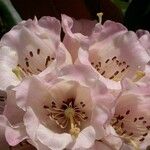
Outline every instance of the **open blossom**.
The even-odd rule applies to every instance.
[[[66,34],[66,38],[64,38],[64,43],[72,55],[81,63],[92,67],[94,71],[98,73],[101,81],[102,81],[106,84],[108,88],[113,89],[121,89],[120,82],[123,78],[128,77],[134,80],[140,76],[144,75],[145,65],[150,61],[150,57],[147,52],[147,50],[140,41],[135,32],[129,31],[122,25],[118,23],[111,21],[107,21],[102,25],[101,23],[97,23],[91,30],[91,34],[86,36],[88,40],[87,41],[83,38],[85,33],[79,34],[75,27],[73,26],[74,24],[73,20],[70,17],[63,15],[62,20],[63,27]],[[72,42],[72,47],[75,47],[76,49],[71,48],[67,43],[69,43]],[[78,53],[78,58],[73,55],[75,54]],[[73,46],[73,41],[76,41]],[[81,45],[78,48],[77,45]],[[148,45],[148,43],[150,42],[146,41]]]
[[[65,148],[72,149],[89,149],[94,145],[95,141],[101,139],[104,135],[104,131],[103,124],[107,121],[109,117],[113,115],[114,105],[114,99],[112,95],[108,92],[106,87],[101,81],[97,80],[97,76],[91,69],[81,65],[72,65],[63,68],[60,72],[54,71],[43,76],[35,75],[34,76],[25,78],[20,84],[10,91],[8,91],[7,105],[6,106],[3,115],[0,116],[0,124],[5,130],[5,134],[7,141],[11,146],[15,146],[20,142],[25,139],[39,150],[47,149],[57,150],[61,150]]]
[[[19,24],[15,26],[7,33],[3,36],[0,42],[0,71],[2,72],[0,75],[0,89],[4,90],[8,87],[12,85],[17,85],[23,77],[28,76],[34,74],[38,74],[47,68],[49,68],[46,70],[50,70],[53,68],[57,66],[63,66],[66,64],[70,64],[71,62],[71,58],[69,54],[60,40],[60,36],[61,28],[60,23],[56,18],[50,17],[42,17],[39,21],[35,18],[34,20],[28,19],[30,20],[20,22]]]
[[[110,123],[106,128],[110,129],[107,131],[108,135],[103,139],[104,143],[106,143],[116,149],[121,150],[119,149],[132,150],[147,150],[145,149],[149,146],[150,140],[150,112],[149,114],[150,106],[150,101],[149,103],[150,97],[150,76],[145,76],[140,80],[136,82],[132,82],[130,79],[122,81],[123,90],[122,94],[117,101],[117,104],[115,108],[115,112],[113,118],[110,119]]]

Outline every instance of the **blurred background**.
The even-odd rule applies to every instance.
[[[103,21],[107,20],[108,19],[123,23],[129,30],[136,30],[140,28],[148,30],[150,30],[150,0],[0,0],[0,37],[6,32],[10,30],[10,28],[16,24],[23,19],[34,18],[35,15],[39,18],[42,16],[50,15],[48,16],[54,16],[60,19],[60,15],[63,13],[68,15],[77,19],[83,18],[92,19],[97,19],[96,13],[100,12],[104,13],[103,17]]]

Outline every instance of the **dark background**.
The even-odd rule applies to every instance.
[[[37,17],[39,17],[47,15],[54,16],[58,18],[60,18],[60,14],[64,13],[72,17],[74,17],[77,19],[81,18],[96,19],[96,13],[100,12],[101,10],[104,14],[104,19],[112,19],[118,21],[122,21],[122,16],[119,9],[109,0],[11,0],[14,6],[17,10],[23,19],[33,18],[36,14]]]
[[[38,19],[39,18],[43,16],[53,16],[59,19],[61,14],[66,14],[77,19],[83,18],[90,19],[97,19],[97,15],[95,15],[99,12],[103,12],[103,22],[108,19],[123,23],[129,30],[145,29],[150,31],[150,0],[11,0],[12,3],[14,7],[17,11],[23,20],[25,20],[31,18],[33,19],[36,15]],[[0,9],[0,37],[6,32],[7,32],[16,24],[11,22],[13,21],[6,18],[9,16],[1,6]],[[122,11],[122,8],[117,5],[111,1],[116,1],[125,2],[129,4],[130,4],[127,8],[124,14]],[[129,3],[129,1],[133,2]]]

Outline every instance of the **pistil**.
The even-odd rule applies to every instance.
[[[77,127],[77,123],[76,125],[74,119],[75,114],[75,110],[72,108],[70,107],[65,110],[65,115],[70,121],[70,133],[74,138],[78,138],[77,137],[80,132],[80,128]]]

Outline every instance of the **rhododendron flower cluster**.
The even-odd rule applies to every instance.
[[[101,24],[101,16],[99,22],[87,20],[76,20],[66,15],[62,15],[61,22],[55,18],[51,17],[43,17],[39,20],[36,18],[21,22],[4,35],[0,42],[0,137],[0,149],[7,150],[14,148],[20,150],[17,146],[21,143],[27,143],[21,145],[28,145],[26,149],[29,150],[31,146],[38,150],[87,150],[146,150],[150,145],[150,35],[148,31],[138,30],[137,32],[129,31],[121,24],[109,20]],[[61,37],[62,29],[64,33],[63,40]]]

